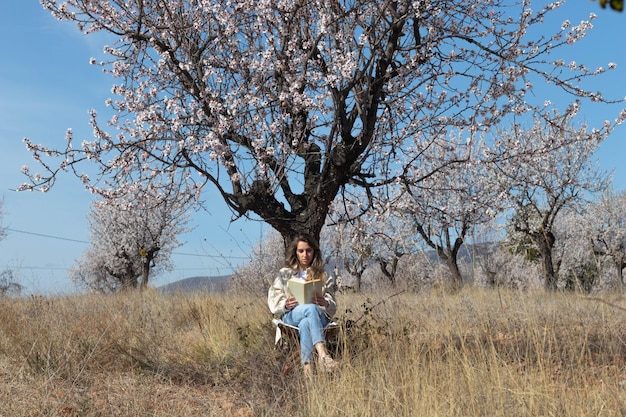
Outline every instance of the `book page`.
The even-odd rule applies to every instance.
[[[288,288],[291,295],[295,297],[299,304],[308,304],[313,302],[314,294],[322,294],[322,290],[323,284],[321,280],[302,281],[297,279],[290,279],[288,282]]]

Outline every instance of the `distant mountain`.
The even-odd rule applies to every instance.
[[[179,292],[189,293],[192,292],[224,292],[229,288],[231,275],[226,275],[224,276],[217,276],[213,277],[203,276],[192,277],[184,279],[158,287],[158,289],[164,293],[171,294]]]

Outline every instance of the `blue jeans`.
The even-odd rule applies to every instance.
[[[323,309],[319,306],[315,304],[301,304],[286,313],[282,316],[282,321],[289,325],[298,327],[300,340],[301,360],[302,364],[313,361],[312,355],[314,346],[318,343],[325,341],[323,328],[329,323],[329,321]]]

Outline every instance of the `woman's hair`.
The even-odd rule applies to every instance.
[[[301,234],[294,238],[287,248],[286,255],[286,265],[294,269],[298,267],[298,261],[296,253],[298,242],[306,242],[313,250],[313,259],[310,266],[307,270],[307,280],[316,279],[322,279],[324,272],[324,264],[323,259],[318,242],[311,235]]]

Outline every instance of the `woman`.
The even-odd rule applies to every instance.
[[[310,236],[300,235],[294,239],[287,249],[286,254],[286,266],[280,270],[268,292],[268,303],[270,311],[276,316],[280,316],[283,322],[299,328],[301,359],[305,373],[310,374],[312,370],[313,348],[317,353],[319,366],[329,371],[337,364],[329,355],[326,349],[323,328],[329,323],[329,319],[336,313],[336,304],[331,290],[332,284],[323,267],[323,259],[317,241]],[[292,278],[306,280],[321,279],[324,283],[322,294],[316,294],[311,304],[299,304],[289,292],[288,287],[288,281]]]

